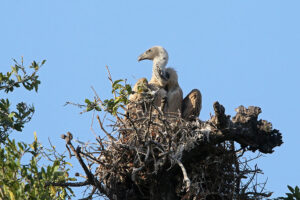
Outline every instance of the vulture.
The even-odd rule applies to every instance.
[[[140,78],[136,83],[133,88],[134,93],[133,94],[129,96],[129,100],[133,102],[135,102],[141,100],[143,97],[143,93],[148,92],[149,90],[149,86],[148,82],[146,78]]]
[[[183,100],[183,94],[181,89],[178,83],[178,79],[177,72],[172,68],[166,68],[168,60],[168,53],[163,47],[159,46],[154,46],[146,51],[138,57],[138,61],[145,60],[145,59],[153,61],[152,74],[151,80],[148,83],[146,78],[139,79],[135,85],[133,89],[135,93],[128,98],[132,101],[137,101],[143,97],[137,93],[140,93],[139,88],[140,85],[144,85],[142,92],[146,89],[152,91],[150,92],[155,92],[155,97],[154,104],[161,109],[164,113],[176,113],[181,112],[182,118],[189,120],[193,120],[199,116],[202,106],[202,97],[200,91],[196,89],[192,90]]]
[[[182,90],[179,85],[178,83],[178,79],[177,72],[172,68],[166,68],[166,73],[167,73],[169,78],[165,88],[167,92],[167,98],[166,105],[164,111],[166,113],[181,113],[182,108],[183,94]]]
[[[149,60],[153,60],[152,75],[151,79],[148,84],[150,91],[156,92],[155,93],[154,105],[155,105],[160,108],[162,112],[165,108],[167,96],[167,92],[165,89],[168,80],[168,76],[166,72],[166,65],[168,61],[168,54],[166,50],[162,47],[158,46],[154,46],[146,51],[138,57],[138,61],[141,61],[146,59]]]
[[[144,95],[150,92],[150,90],[148,82],[146,78],[140,78],[134,86],[132,90],[135,92],[129,96],[129,101],[132,102],[139,102],[146,96]],[[144,104],[140,104],[130,103],[127,105],[127,109],[128,111],[126,111],[125,116],[130,115],[130,117],[134,119],[139,118],[140,118],[148,107],[146,108]],[[131,112],[128,112],[129,110]],[[127,118],[126,116],[125,119]]]
[[[199,117],[202,106],[202,97],[201,92],[197,89],[193,89],[184,99],[182,103],[182,118],[186,119],[187,120],[192,120]]]
[[[152,74],[151,81],[150,79],[149,84],[154,86],[155,87],[163,88],[166,84],[168,79],[166,72],[166,65],[168,61],[168,54],[166,50],[162,47],[158,46],[155,46],[147,50],[142,54],[138,57],[138,61],[144,60],[146,59],[151,60],[153,61]]]

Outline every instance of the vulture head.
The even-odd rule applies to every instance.
[[[152,60],[154,62],[162,62],[166,65],[168,61],[168,54],[166,50],[163,47],[159,46],[154,46],[147,50],[142,54],[138,57],[138,61],[145,60],[145,59]]]
[[[169,68],[166,69],[166,71],[168,78],[167,88],[169,89],[177,87],[179,87],[178,80],[178,76],[176,71],[175,70],[175,69],[169,67]]]
[[[163,47],[159,46],[155,46],[147,50],[142,54],[138,57],[138,61],[145,60],[152,60],[153,62],[153,73],[152,80],[155,80],[155,82],[159,83],[159,85],[165,85],[165,83],[168,79],[168,75],[165,71],[168,60],[168,54],[166,50]],[[153,81],[149,81],[152,82],[154,82]]]

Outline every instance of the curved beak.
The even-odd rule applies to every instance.
[[[138,62],[142,60],[145,60],[146,58],[145,53],[141,54],[138,58]]]

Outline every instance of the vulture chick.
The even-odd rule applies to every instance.
[[[167,84],[165,88],[167,92],[167,101],[164,112],[165,111],[167,113],[181,113],[183,97],[183,93],[178,83],[178,76],[176,71],[172,68],[166,68],[166,73],[168,74],[169,78]]]
[[[198,117],[200,113],[202,106],[202,97],[201,92],[197,89],[193,89],[184,99],[182,103],[182,118],[186,119],[187,120],[192,120]]]
[[[142,78],[138,80],[134,86],[132,90],[134,92],[133,94],[129,96],[129,100],[133,102],[136,102],[142,99],[143,97],[143,93],[145,93],[149,91],[149,86],[148,82],[146,78]]]
[[[126,111],[125,116],[130,115],[131,118],[135,119],[141,117],[147,108],[146,108],[144,104],[140,103],[136,103],[142,100],[149,91],[149,86],[148,82],[146,78],[142,78],[137,81],[132,90],[133,90],[134,93],[129,96],[129,103],[127,106],[127,110],[129,111]]]

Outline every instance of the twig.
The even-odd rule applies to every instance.
[[[183,179],[186,185],[187,191],[189,191],[191,184],[191,183],[190,179],[189,179],[185,168],[183,164],[177,159],[171,156],[172,159],[175,160],[180,167],[182,171],[184,179]]]
[[[107,65],[104,67],[106,67],[108,74],[108,78],[112,85],[113,87],[113,82],[110,71]],[[113,91],[114,97],[116,100],[116,93],[117,92]]]
[[[107,132],[103,126],[103,125],[100,119],[99,115],[97,115],[97,119],[99,123],[100,127],[103,131],[108,137],[111,141],[116,141],[116,139]]]
[[[83,182],[46,182],[45,185],[46,187],[51,186],[69,187],[81,187],[83,186],[90,185],[90,182],[89,181],[85,181]]]
[[[95,177],[93,175],[87,167],[82,159],[80,155],[81,152],[80,147],[77,147],[75,151],[75,149],[71,142],[72,138],[73,140],[73,135],[69,132],[67,132],[67,135],[63,135],[62,138],[63,140],[64,138],[67,144],[70,148],[76,157],[80,164],[87,176],[88,180],[89,183],[96,186],[100,192],[106,194],[106,192],[105,190]]]

